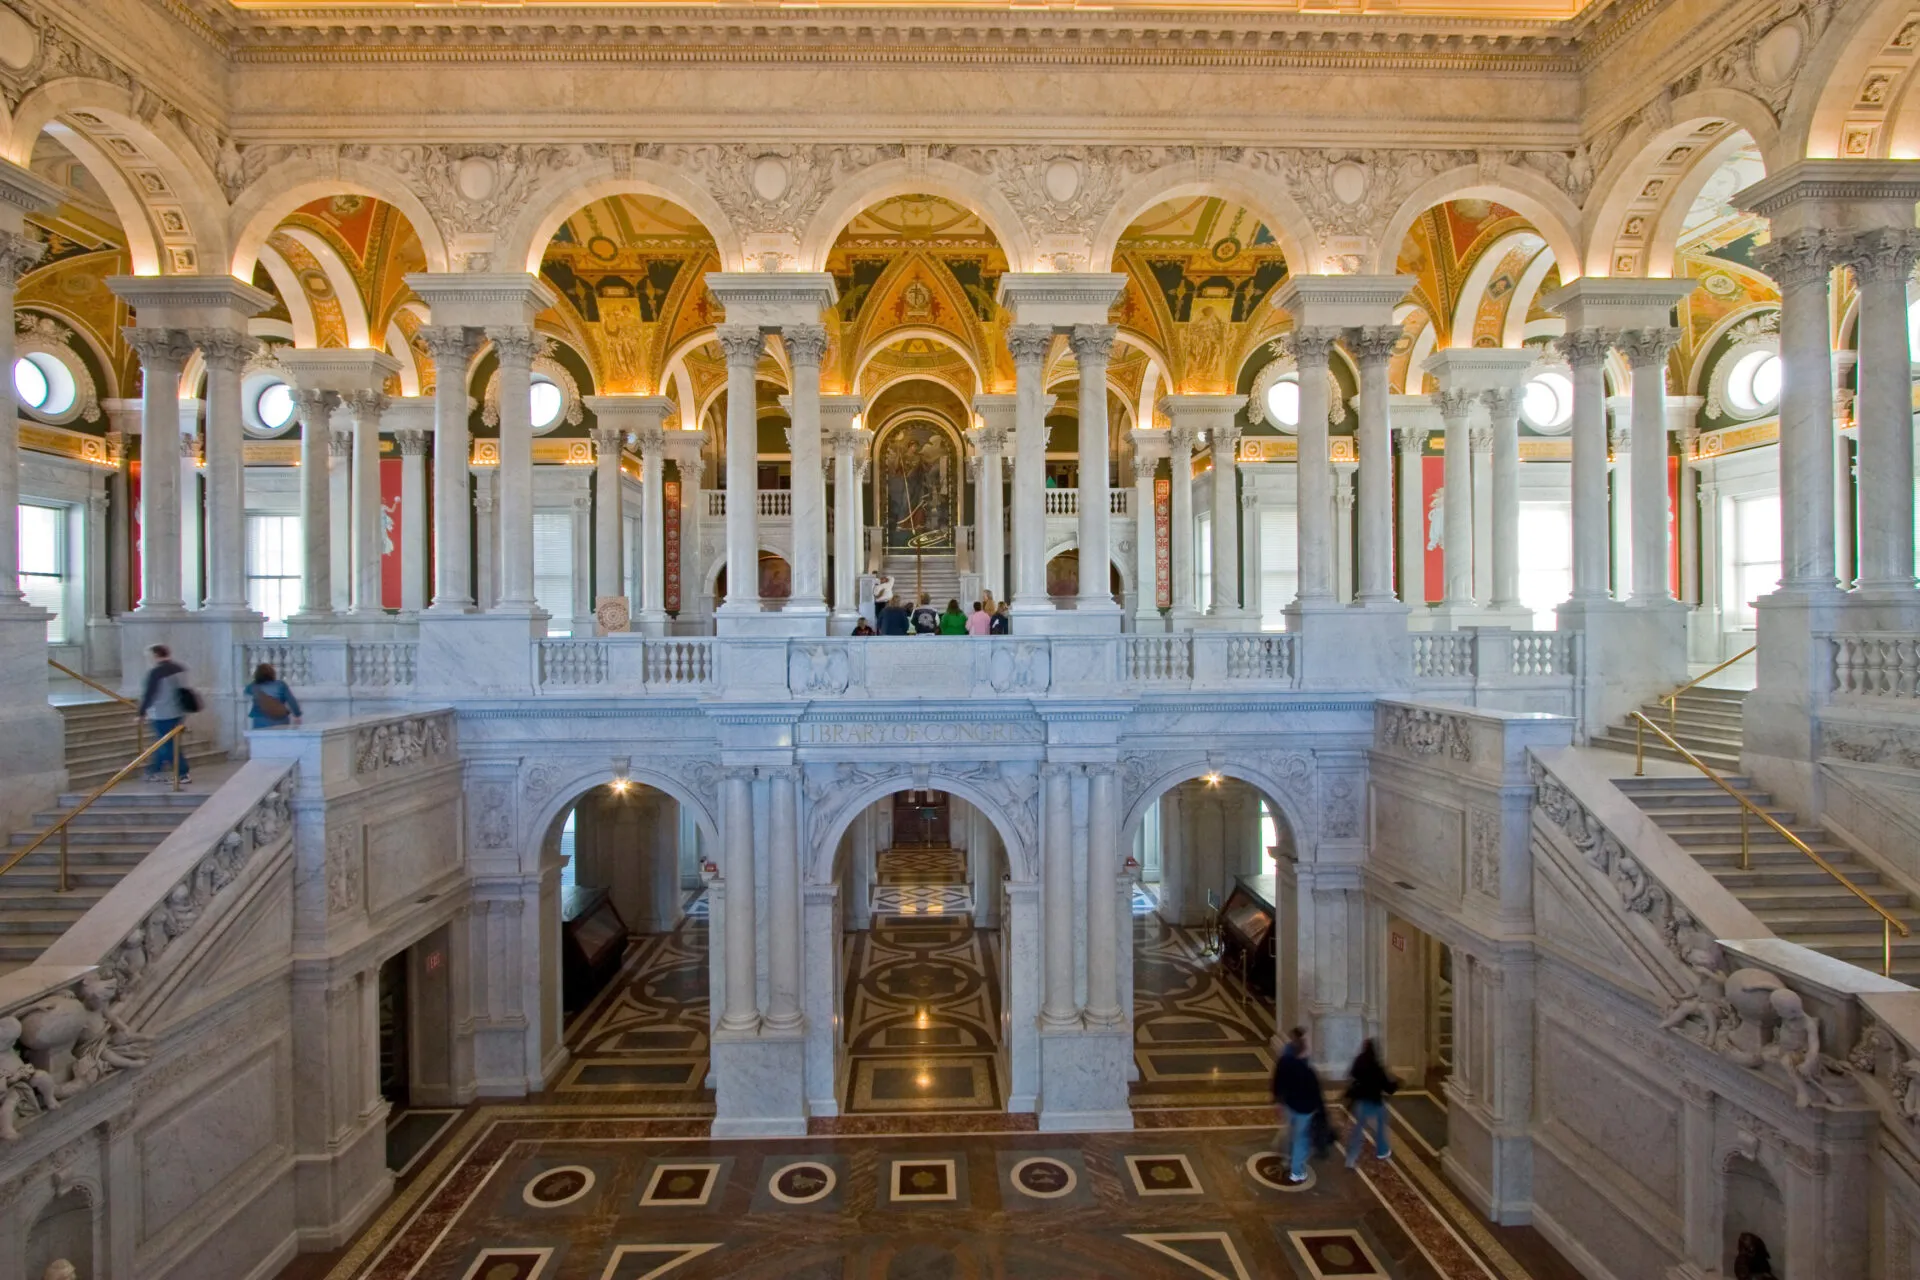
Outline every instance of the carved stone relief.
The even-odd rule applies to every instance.
[[[1472,889],[1489,897],[1498,898],[1500,894],[1500,819],[1496,813],[1476,808],[1469,811],[1468,862],[1469,882]]]
[[[1380,739],[1383,746],[1400,748],[1416,756],[1438,757],[1469,764],[1473,759],[1469,726],[1464,717],[1430,709],[1390,705],[1381,710]]]
[[[366,775],[409,766],[443,756],[448,753],[451,712],[435,716],[390,721],[356,731],[354,742],[355,775]]]

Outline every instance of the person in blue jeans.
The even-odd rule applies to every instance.
[[[185,668],[173,660],[168,646],[157,644],[147,650],[151,665],[147,674],[138,711],[147,718],[156,741],[182,725],[190,709],[187,695],[183,695]],[[149,760],[145,777],[150,781],[168,781],[175,769],[174,754],[180,745],[177,739],[161,747]],[[183,784],[191,780],[190,765],[183,750],[179,750],[179,779]]]
[[[285,681],[278,678],[275,668],[270,664],[262,663],[257,666],[251,682],[243,692],[248,701],[248,720],[251,728],[259,729],[299,725],[302,714],[300,704]]]
[[[1391,1159],[1386,1098],[1398,1089],[1400,1082],[1388,1072],[1380,1061],[1374,1039],[1367,1038],[1350,1068],[1346,1097],[1354,1119],[1354,1127],[1349,1139],[1346,1161],[1349,1168],[1356,1167],[1364,1147],[1364,1132],[1371,1124],[1376,1158],[1383,1160]]]
[[[1303,1027],[1293,1027],[1272,1076],[1272,1090],[1276,1105],[1286,1120],[1290,1151],[1289,1185],[1305,1182],[1314,1118],[1325,1109],[1320,1079],[1310,1060],[1306,1032]]]

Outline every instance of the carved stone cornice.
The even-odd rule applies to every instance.
[[[199,349],[205,362],[210,368],[236,373],[241,372],[261,346],[258,340],[245,333],[229,329],[194,329],[189,331],[189,338]]]
[[[436,372],[448,367],[461,374],[479,345],[479,335],[473,330],[457,325],[422,325],[416,331],[415,336],[435,363]]]
[[[1566,333],[1553,341],[1553,350],[1574,369],[1597,365],[1603,362],[1613,346],[1616,334],[1603,329],[1585,329]]]
[[[1840,235],[1823,228],[1811,228],[1777,239],[1754,249],[1752,256],[1755,267],[1770,277],[1782,291],[1801,285],[1825,282],[1833,268],[1845,260],[1846,245]]]
[[[1431,400],[1442,416],[1450,424],[1457,421],[1463,421],[1470,415],[1472,407],[1478,398],[1474,392],[1458,389],[1432,393]]]
[[[1007,329],[1007,343],[1015,365],[1039,365],[1044,361],[1051,346],[1053,335],[1051,328],[1043,325],[1014,325]]]
[[[1627,329],[1618,335],[1616,344],[1631,366],[1637,368],[1663,365],[1674,346],[1678,345],[1681,335],[1680,330],[1672,327]]]

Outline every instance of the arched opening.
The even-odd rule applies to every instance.
[[[759,555],[759,598],[764,601],[783,602],[791,596],[792,568],[788,561],[776,553],[763,549]],[[724,603],[727,595],[727,570],[723,564],[715,575],[712,596],[714,609]]]
[[[1786,1258],[1786,1225],[1790,1220],[1779,1186],[1761,1162],[1736,1153],[1726,1160],[1723,1173],[1722,1274],[1760,1278],[1783,1274]]]
[[[1046,568],[1046,582],[1048,594],[1059,608],[1072,608],[1079,589],[1079,554],[1077,549],[1067,549],[1056,554],[1048,560]],[[1125,585],[1119,566],[1109,564],[1110,591],[1115,602],[1124,602]]]
[[[1386,913],[1381,969],[1384,998],[1376,1047],[1388,1071],[1402,1082],[1391,1103],[1392,1115],[1435,1156],[1447,1146],[1448,1123],[1444,1085],[1455,1069],[1454,1017],[1455,953],[1443,941],[1392,912]]]
[[[1132,1005],[1136,1081],[1132,1089],[1134,1106],[1255,1105],[1267,1102],[1276,1031],[1297,1019],[1294,944],[1297,930],[1291,870],[1300,853],[1284,810],[1255,785],[1215,771],[1172,784],[1145,808],[1129,844],[1138,871],[1133,894]]]
[[[847,966],[839,984],[841,1104],[847,1114],[1002,1111],[1011,1091],[1005,1036],[1009,916],[1001,899],[1008,869],[1006,849],[996,824],[985,811],[952,792],[926,786],[893,792],[866,805],[853,816],[835,851],[832,873],[842,908],[836,931]]]
[[[33,1278],[56,1273],[51,1270],[56,1261],[65,1261],[73,1267],[72,1274],[85,1280],[96,1275],[94,1246],[95,1230],[92,1198],[84,1187],[72,1187],[53,1198],[33,1220],[26,1239],[25,1275]]]
[[[547,838],[550,857],[561,861],[556,962],[570,1064],[554,1089],[608,1100],[626,1092],[635,1100],[709,1102],[709,942],[703,870],[707,838],[689,809],[661,789],[622,776],[583,792],[553,818]]]

